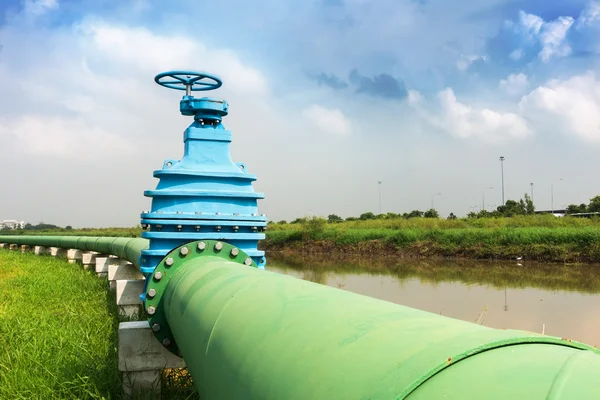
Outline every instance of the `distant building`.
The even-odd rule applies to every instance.
[[[25,226],[25,221],[9,220],[4,220],[0,221],[0,230],[3,229],[23,229]]]

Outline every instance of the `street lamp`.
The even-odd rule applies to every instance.
[[[439,196],[442,194],[440,193],[435,193],[437,194],[432,194],[431,197],[431,209],[435,209],[434,204],[434,196]]]
[[[505,157],[504,156],[500,156],[499,159],[501,163],[502,184],[502,205],[505,205],[504,184],[504,180],[503,167],[503,163],[505,159]]]
[[[379,197],[379,212],[380,216],[382,212],[381,201],[381,187],[382,181],[378,181]]]
[[[533,204],[533,199],[534,183],[532,182],[530,183],[531,189],[531,200]]]
[[[553,188],[554,182],[559,180],[561,181],[564,179],[562,178],[554,178],[551,183],[551,211],[553,215],[554,213],[554,207],[553,203],[554,199],[553,194]]]
[[[485,205],[485,191],[493,189],[493,187],[487,187],[483,189],[482,194],[482,210],[486,210]]]

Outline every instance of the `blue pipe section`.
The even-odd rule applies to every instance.
[[[144,230],[141,237],[149,239],[149,247],[140,254],[140,271],[149,276],[164,256],[174,248],[194,240],[224,240],[246,253],[263,269],[266,263],[265,253],[257,248],[259,240],[264,239],[267,220],[266,215],[258,215],[258,200],[264,198],[264,194],[255,192],[252,185],[257,176],[248,173],[245,163],[234,163],[230,155],[231,132],[224,127],[222,120],[228,113],[227,101],[207,97],[195,98],[190,92],[201,90],[210,90],[220,87],[222,83],[218,77],[204,73],[185,71],[170,71],[156,75],[155,80],[161,86],[187,91],[180,102],[180,113],[185,116],[193,116],[194,122],[183,132],[184,154],[181,160],[167,159],[160,170],[154,171],[154,177],[160,179],[156,189],[144,191],[144,195],[152,199],[151,210],[141,214],[141,223]]]

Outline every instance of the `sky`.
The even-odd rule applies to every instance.
[[[345,217],[371,212],[383,212],[403,212],[435,206],[443,218],[451,212],[460,216],[482,208],[493,209],[502,203],[501,155],[504,159],[505,199],[519,199],[532,190],[536,209],[550,209],[553,192],[554,209],[583,202],[600,193],[597,175],[600,135],[600,1],[492,0],[351,0],[261,1],[137,0],[126,1],[0,0],[0,158],[4,164],[0,194],[0,218],[86,227],[133,226],[139,223],[139,213],[151,206],[143,191],[157,187],[151,172],[162,167],[163,160],[183,156],[182,132],[192,121],[178,112],[181,93],[156,86],[152,78],[162,71],[181,69],[210,72],[223,79],[223,86],[209,95],[228,100],[230,107],[223,124],[233,132],[232,160],[246,163],[249,172],[257,175],[255,191],[266,193],[258,208],[272,220],[335,214]]]

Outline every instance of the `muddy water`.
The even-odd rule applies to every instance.
[[[600,347],[600,265],[587,265],[539,264],[524,262],[496,263],[492,262],[412,261],[389,259],[370,259],[328,260],[324,257],[292,258],[269,254],[267,270],[293,276],[334,287],[431,312],[496,328],[519,329],[577,340]]]

